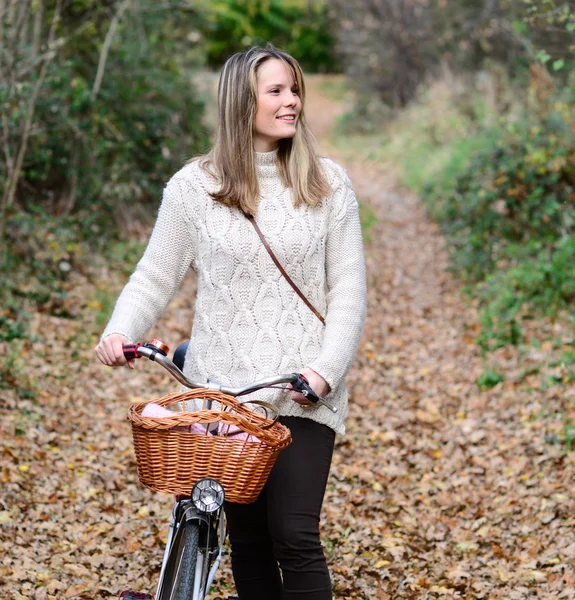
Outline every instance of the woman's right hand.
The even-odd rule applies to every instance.
[[[104,365],[115,367],[127,365],[130,368],[134,369],[134,360],[127,361],[123,354],[122,345],[132,343],[130,339],[125,336],[118,334],[113,334],[101,340],[94,350],[97,357]]]

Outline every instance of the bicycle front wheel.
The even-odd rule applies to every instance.
[[[198,555],[199,539],[199,523],[194,520],[188,520],[185,525],[180,556],[178,558],[176,585],[174,597],[173,595],[174,600],[189,600],[193,597],[194,585]]]

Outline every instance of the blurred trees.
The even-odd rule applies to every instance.
[[[360,92],[356,109],[347,117],[346,130],[372,134],[379,146],[392,145],[390,131],[403,127],[401,149],[393,158],[402,165],[404,184],[413,187],[431,215],[441,226],[451,252],[452,268],[468,285],[481,311],[481,330],[478,341],[486,352],[508,344],[526,343],[526,324],[543,316],[555,319],[562,313],[569,315],[571,329],[574,323],[575,197],[575,2],[551,0],[357,0],[357,10],[351,11],[342,0],[329,0],[340,17],[339,47],[344,54],[345,68]],[[395,125],[389,117],[398,117]]]
[[[296,57],[305,70],[312,72],[340,72],[339,56],[334,52],[336,27],[333,13],[323,0],[220,0],[216,2],[204,0],[201,10],[204,17],[200,28],[208,65],[213,68],[219,68],[230,55],[252,45],[259,45],[270,42]]]
[[[529,64],[541,60],[550,63],[556,71],[573,59],[575,48],[575,3],[544,0],[357,0],[352,11],[344,0],[328,0],[339,18],[338,47],[345,59],[345,70],[356,82],[364,96],[374,95],[390,107],[401,107],[412,99],[418,86],[429,76],[436,75],[445,63],[454,71],[479,69],[487,61],[503,64],[511,75],[525,73]]]
[[[1,117],[0,142],[0,341],[30,336],[27,314],[39,310],[62,316],[74,316],[68,300],[73,284],[68,280],[77,272],[89,272],[91,252],[108,249],[111,235],[138,217],[144,217],[157,206],[164,181],[191,155],[206,150],[209,136],[202,121],[203,106],[190,80],[191,71],[202,64],[203,55],[190,39],[200,19],[195,9],[186,2],[155,2],[151,0],[0,0],[0,97]]]
[[[2,107],[2,120],[0,164],[7,176],[2,182],[2,221],[19,208],[65,215],[84,208],[91,213],[108,214],[111,207],[119,214],[123,203],[157,198],[158,189],[170,168],[194,152],[204,148],[207,141],[201,122],[201,106],[189,84],[187,69],[199,62],[199,53],[191,48],[187,38],[198,19],[195,11],[187,4],[159,4],[142,0],[78,0],[64,3],[60,0],[4,0],[0,5],[0,34],[3,43],[0,58],[0,103]]]

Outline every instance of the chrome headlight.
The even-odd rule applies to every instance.
[[[201,512],[210,513],[214,512],[220,508],[224,502],[224,491],[223,487],[217,480],[206,478],[197,482],[192,489],[192,501],[195,507]]]

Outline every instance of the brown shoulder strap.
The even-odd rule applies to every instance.
[[[305,303],[320,321],[325,325],[325,321],[323,317],[315,308],[297,286],[289,276],[284,269],[273,252],[262,232],[252,215],[246,215],[253,226],[269,255],[280,272],[286,280],[298,295]]]

